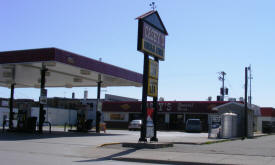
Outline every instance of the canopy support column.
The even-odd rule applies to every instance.
[[[99,110],[100,99],[101,89],[101,85],[102,81],[100,81],[101,78],[99,78],[99,80],[97,83],[97,102],[96,117],[96,132],[99,133],[100,133],[100,126],[101,112]],[[99,77],[101,77],[100,74]]]
[[[97,90],[97,101],[96,116],[96,133],[100,133],[100,127],[101,113],[99,109],[100,100],[101,88],[102,81],[101,80],[101,74],[98,75]],[[102,60],[100,57],[99,59],[100,63]]]
[[[44,108],[44,104],[40,104],[42,103],[40,102],[39,118],[39,133],[43,133],[43,124],[44,122],[43,117],[44,113],[43,112]],[[41,94],[43,89],[44,91],[45,85],[45,75],[47,70],[44,64],[42,65],[41,74],[41,81],[40,92]]]
[[[9,115],[9,128],[12,129],[13,129],[13,111],[14,97],[14,91],[15,83],[12,83],[11,86],[11,91],[9,105],[10,110]]]

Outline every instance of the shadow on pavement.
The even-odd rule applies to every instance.
[[[161,160],[151,159],[135,158],[125,158],[121,157],[123,158],[117,157],[119,158],[114,158],[113,160],[128,162],[129,162],[130,165],[130,162],[143,163],[157,164],[161,164],[178,165],[233,165],[231,164],[223,164],[211,163],[195,162],[176,161],[170,160]]]
[[[89,132],[85,133],[81,132],[69,132],[57,131],[53,131],[50,133],[47,131],[46,131],[42,134],[36,133],[32,133],[14,132],[1,132],[0,135],[0,141],[16,141],[23,140],[42,139],[52,138],[67,137],[81,137],[98,136],[121,136],[124,134],[113,134],[103,133]]]
[[[134,152],[138,150],[139,149],[134,148],[133,149],[129,149],[118,153],[107,156],[100,158],[87,160],[75,161],[76,162],[95,162],[102,161],[111,160],[115,157],[123,156]]]

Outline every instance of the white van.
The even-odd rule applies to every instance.
[[[200,119],[188,119],[186,123],[186,131],[189,132],[201,132],[202,130],[201,123]]]

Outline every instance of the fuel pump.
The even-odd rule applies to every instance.
[[[30,113],[31,109],[30,111],[31,107],[30,104],[24,103],[18,103],[18,107],[17,122],[17,128],[18,130],[22,130],[25,129],[25,128],[27,124],[27,119],[30,115],[31,111]]]
[[[18,107],[17,120],[17,130],[20,131],[29,131],[34,132],[36,127],[36,117],[31,117],[31,111],[32,103],[20,102],[22,103],[18,103]]]
[[[89,118],[89,111],[93,110],[92,109],[91,104],[83,104],[81,108],[78,110],[77,115],[77,131],[85,132],[90,130],[91,128],[92,130],[92,124],[93,120]]]

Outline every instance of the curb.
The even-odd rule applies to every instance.
[[[120,142],[115,142],[111,143],[108,143],[102,144],[98,146],[97,147],[97,148],[106,146],[110,145],[123,144]]]
[[[212,141],[200,142],[196,142],[198,143],[194,142],[173,142],[173,144],[180,144],[195,145],[205,145],[217,143],[228,142],[228,141],[239,140],[237,139],[223,139],[219,140]]]
[[[254,138],[263,137],[273,135],[275,135],[275,133],[272,133],[268,134],[263,134],[252,137]]]
[[[152,159],[136,158],[128,158],[118,157],[114,157],[116,158],[112,158],[112,160],[121,161],[130,162],[147,163],[164,164],[182,165],[211,165],[209,164],[214,165],[230,165],[228,164],[209,163],[193,162],[178,161],[170,160],[162,160]]]
[[[165,143],[161,142],[163,143],[122,143],[122,147],[126,147],[140,149],[155,149],[164,148],[173,147],[173,143]]]
[[[206,142],[196,142],[198,143],[194,142],[171,142],[174,144],[180,144],[193,145],[201,145],[205,143]]]
[[[195,145],[206,145],[218,143],[233,141],[238,140],[242,140],[242,138],[235,138],[231,139],[225,139],[213,141],[199,142],[168,142],[166,143],[179,144]],[[112,143],[108,143],[102,144],[96,147],[99,148],[97,147],[102,147],[110,145],[123,144],[123,142],[116,142]],[[256,136],[252,137],[254,138],[258,138],[267,136],[271,135],[275,135],[275,134],[264,134]]]
[[[231,141],[234,139],[227,139],[223,140],[212,141],[202,142],[196,142],[198,143],[194,142],[168,142],[166,143],[173,144],[179,144],[194,145],[205,145],[210,144],[224,142]],[[124,142],[114,142],[112,143],[105,143],[97,146],[97,148],[111,145],[124,144]]]

